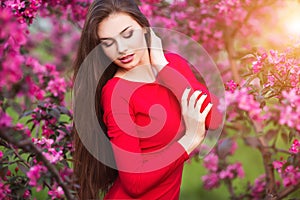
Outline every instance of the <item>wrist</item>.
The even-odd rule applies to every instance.
[[[160,55],[159,57],[158,55],[156,56],[153,55],[151,56],[152,60],[151,58],[151,63],[153,66],[158,72],[164,68],[165,66],[169,64],[169,63],[163,54],[163,56]]]
[[[188,155],[201,143],[200,139],[199,139],[196,137],[195,136],[186,134],[182,138],[178,140],[178,143],[180,143],[186,151],[188,154]]]

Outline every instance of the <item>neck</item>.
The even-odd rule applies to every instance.
[[[120,68],[117,73],[116,76],[118,76],[128,80],[140,82],[154,82],[156,78],[156,71],[154,71],[155,69],[151,66],[148,52],[145,52],[145,55],[139,64],[135,67],[129,70],[127,70]]]

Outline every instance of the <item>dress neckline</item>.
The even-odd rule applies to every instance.
[[[127,82],[139,84],[157,84],[158,82],[156,77],[155,81],[151,82],[148,82],[134,81],[126,79],[116,76],[115,76],[110,79],[115,79]]]

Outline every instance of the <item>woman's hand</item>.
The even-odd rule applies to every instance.
[[[161,39],[156,35],[152,29],[151,27],[150,29],[150,35],[151,39],[150,48],[150,57],[151,63],[156,70],[159,71],[165,66],[169,63],[166,59],[163,51]]]
[[[177,142],[181,143],[189,155],[197,146],[201,144],[204,139],[205,135],[205,119],[212,107],[212,104],[210,103],[206,106],[202,113],[200,111],[202,105],[207,96],[206,94],[201,95],[201,96],[198,100],[198,98],[201,93],[202,92],[198,90],[194,92],[191,96],[189,100],[188,99],[189,94],[191,89],[187,88],[184,92],[181,100],[182,114],[185,122],[186,128],[186,134]]]

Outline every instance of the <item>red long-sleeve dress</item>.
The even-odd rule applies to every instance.
[[[102,93],[102,104],[104,111],[103,119],[108,129],[108,135],[110,139],[114,153],[119,173],[118,177],[104,198],[105,199],[147,199],[152,200],[157,199],[168,200],[179,199],[180,187],[182,176],[183,164],[190,157],[183,147],[178,141],[185,133],[185,127],[181,112],[180,102],[182,94],[185,88],[189,86],[195,90],[200,89],[209,95],[200,111],[210,102],[213,102],[213,107],[206,120],[206,128],[216,128],[222,119],[216,108],[217,100],[212,94],[209,94],[205,86],[199,83],[193,74],[185,60],[176,54],[169,53],[164,55],[169,63],[157,74],[155,82],[151,83],[134,82],[117,77],[111,78],[103,88]]]

